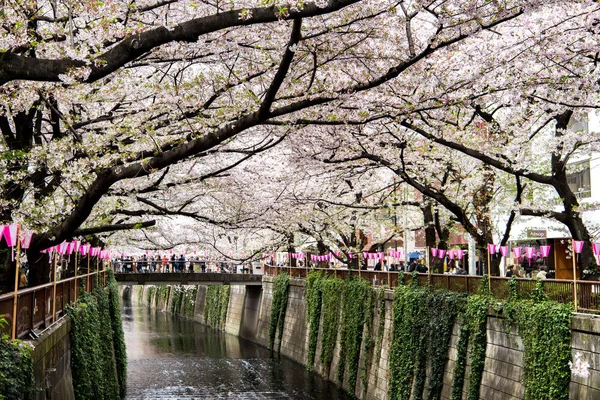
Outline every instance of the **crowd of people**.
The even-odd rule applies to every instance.
[[[174,253],[170,256],[164,255],[149,256],[145,254],[139,257],[131,256],[123,256],[113,262],[116,271],[123,273],[130,273],[134,272],[139,273],[184,273],[199,272],[203,273],[210,272],[233,273],[242,273],[251,272],[251,267],[243,266],[240,268],[236,265],[229,264],[224,262],[214,262],[210,263],[197,257],[186,258],[182,253],[178,258]]]

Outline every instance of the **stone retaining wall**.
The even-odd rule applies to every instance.
[[[490,310],[487,325],[487,344],[485,364],[481,385],[480,399],[489,400],[522,400],[525,388],[522,381],[523,344],[514,327],[507,331],[503,318]],[[273,278],[264,277],[262,289],[255,287],[232,286],[225,329],[229,333],[247,338],[265,346],[269,345],[270,316],[273,291]],[[572,354],[581,353],[591,366],[589,378],[572,377],[569,398],[575,400],[590,399],[600,399],[600,318],[588,315],[575,315],[572,324]],[[367,363],[367,384],[365,388],[362,378],[366,354],[361,350],[355,394],[358,399],[381,400],[388,398],[389,373],[388,369],[392,327],[393,292],[388,290],[385,294],[385,312],[384,333],[381,343],[376,343]],[[305,365],[308,357],[308,325],[304,295],[304,281],[291,279],[281,347],[281,354]],[[457,322],[453,329],[443,383],[441,400],[450,400],[460,326]],[[314,370],[335,383],[339,357],[339,345],[335,346],[334,357],[330,368],[327,372],[320,359],[320,341],[320,331]],[[199,286],[193,319],[202,323],[206,288]],[[373,341],[379,324],[379,311],[375,309],[373,321]],[[469,365],[467,360],[463,399],[467,398]]]

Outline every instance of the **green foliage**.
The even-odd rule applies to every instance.
[[[337,341],[339,318],[340,320],[340,312],[341,296],[344,284],[344,280],[337,278],[329,278],[322,281],[322,329],[321,350],[320,359],[328,375],[333,358],[334,350]]]
[[[93,293],[98,305],[98,320],[100,327],[98,334],[98,345],[100,352],[100,356],[99,360],[104,390],[104,399],[116,399],[120,398],[120,389],[116,372],[116,362],[114,354],[113,335],[109,306],[109,293],[99,286],[95,286]]]
[[[113,270],[108,270],[108,294],[110,321],[112,332],[112,340],[114,348],[114,352],[119,390],[120,397],[123,399],[126,394],[127,360],[126,348],[122,323],[120,298],[119,296],[118,285],[114,277]]]
[[[368,382],[368,373],[370,369],[373,356],[375,341],[373,338],[373,327],[374,311],[375,305],[380,295],[383,295],[383,287],[376,291],[372,288],[370,288],[366,299],[367,301],[364,308],[365,316],[364,316],[366,335],[364,338],[364,355],[363,368],[361,377],[363,388],[366,394]]]
[[[509,297],[502,305],[502,310],[508,334],[510,334],[510,327],[516,325],[524,346],[524,369],[525,400],[546,400],[553,399],[564,400],[568,399],[570,376],[570,370],[568,364],[571,358],[571,336],[570,323],[572,311],[572,305],[568,305],[549,300],[544,291],[543,280],[537,281],[530,299],[521,300],[517,295],[516,281],[508,283],[511,289]]]
[[[570,324],[573,306],[552,301],[524,301],[520,311],[518,321],[519,333],[523,341],[524,349],[524,377],[525,391],[524,400],[568,400],[568,395],[571,372],[568,364],[571,359],[571,333]]]
[[[343,293],[342,316],[342,323],[340,347],[339,364],[337,374],[339,379],[342,383],[346,365],[348,368],[347,381],[351,394],[355,390],[363,332],[365,324],[369,318],[369,314],[372,314],[373,302],[373,289],[370,282],[357,277],[351,277],[345,281]],[[370,308],[370,312],[365,311]]]
[[[27,344],[19,340],[12,341],[5,333],[0,336],[0,400],[28,400],[34,398],[35,389],[31,351],[31,347]],[[6,326],[6,321],[3,316],[0,316],[0,328]]]
[[[183,289],[182,285],[178,285],[176,286],[172,286],[171,305],[171,313],[174,314],[180,314],[183,295]]]
[[[96,288],[94,294],[82,293],[75,308],[67,307],[67,313],[71,318],[71,360],[75,397],[79,400],[93,399],[98,400],[120,399],[116,364],[114,355],[113,336],[109,313],[109,302],[105,292],[100,288]]]
[[[395,292],[392,330],[393,334],[389,362],[390,374],[389,395],[391,399],[407,400],[410,398],[414,378],[420,374],[425,375],[425,366],[422,359],[422,354],[426,346],[427,309],[429,289],[417,286],[414,278],[409,286],[399,286]]]
[[[307,314],[309,325],[308,359],[307,365],[308,371],[313,369],[318,340],[318,334],[321,315],[322,297],[321,287],[323,276],[320,272],[311,271],[308,275],[306,281],[306,292],[305,297],[307,305]]]
[[[430,367],[430,371],[428,385],[428,400],[435,400],[440,399],[443,383],[443,377],[446,364],[448,357],[448,351],[452,334],[452,329],[456,318],[458,314],[464,307],[465,295],[456,293],[444,292],[435,292],[430,296],[428,305],[429,309],[428,350]]]
[[[188,317],[193,317],[195,308],[197,292],[199,287],[195,285],[188,285],[184,287],[182,300],[181,315]],[[229,291],[227,296],[229,298]],[[229,299],[227,297],[227,304]]]
[[[451,400],[462,400],[467,358],[468,345],[470,334],[469,325],[463,321],[461,325],[457,347],[457,354],[455,364],[455,368],[453,372],[454,379],[453,377]]]
[[[269,340],[270,348],[273,352],[274,348],[275,338],[278,331],[279,333],[278,338],[279,340],[277,352],[280,352],[285,316],[287,307],[289,286],[290,276],[284,272],[279,274],[278,274],[274,281],[270,319]]]
[[[230,286],[226,285],[208,285],[205,300],[204,317],[205,323],[216,329],[223,329],[226,319],[229,302],[230,292]]]
[[[163,286],[159,286],[154,290],[156,290],[155,299],[155,308],[160,308],[165,307],[168,300],[170,288],[172,287],[164,285]]]
[[[487,342],[487,314],[490,303],[490,296],[483,294],[479,294],[468,297],[465,315],[465,323],[469,325],[470,336],[469,341],[470,348],[469,357],[470,370],[469,377],[469,383],[468,400],[478,400],[479,396],[481,380],[485,361]],[[480,292],[487,293],[483,285]]]

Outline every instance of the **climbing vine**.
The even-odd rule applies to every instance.
[[[32,355],[32,350],[29,345],[19,340],[11,341],[8,335],[4,334],[0,334],[0,400],[28,400],[34,398],[34,381]],[[3,316],[0,316],[0,329],[3,329],[7,324]]]
[[[121,311],[121,306],[119,294],[118,285],[115,279],[113,271],[109,269],[108,274],[108,294],[110,322],[112,330],[112,338],[114,349],[117,377],[120,397],[123,399],[126,394],[127,360],[126,348],[122,324]]]
[[[427,387],[428,396],[428,400],[436,400],[440,399],[443,385],[443,378],[445,367],[448,357],[448,351],[452,334],[452,330],[456,317],[464,307],[465,295],[451,292],[440,291],[434,293],[430,296],[428,305],[429,309],[428,350],[430,369],[429,379]]]
[[[570,322],[573,309],[570,304],[562,304],[552,301],[523,301],[518,320],[518,329],[524,345],[524,377],[525,391],[524,400],[568,400],[568,395],[571,372],[568,364],[571,359],[571,335]]]
[[[469,325],[470,336],[469,341],[470,348],[469,357],[470,366],[468,400],[478,400],[479,398],[481,380],[485,361],[487,342],[487,316],[490,299],[488,288],[488,276],[484,275],[480,287],[479,294],[468,297],[465,315],[465,323]]]
[[[279,274],[278,274],[273,283],[273,294],[270,318],[269,339],[270,348],[273,352],[274,348],[275,339],[277,332],[279,333],[278,338],[279,340],[277,352],[280,352],[286,310],[287,308],[289,286],[290,276],[284,272]]]
[[[321,350],[320,359],[328,375],[333,357],[335,345],[337,341],[338,329],[340,314],[341,295],[345,281],[339,278],[323,279],[321,286],[322,290],[322,329]]]
[[[370,286],[366,296],[366,302],[364,308],[365,312],[364,321],[365,330],[366,334],[364,338],[364,353],[363,368],[361,377],[362,381],[363,391],[366,392],[368,381],[368,375],[370,368],[374,350],[373,329],[374,308],[376,301],[383,292],[383,288],[380,288],[377,292]]]
[[[542,280],[537,281],[529,299],[520,300],[516,289],[517,281],[512,279],[509,283],[510,293],[509,298],[502,304],[502,313],[505,319],[505,325],[509,334],[511,326],[516,325],[524,347],[524,359],[523,364],[525,393],[524,400],[547,400],[551,399],[564,400],[568,399],[570,376],[569,362],[571,358],[571,335],[570,322],[573,309],[571,305],[563,304],[549,300],[544,290],[544,284]]]
[[[375,382],[377,382],[379,369],[378,367],[380,360],[383,342],[383,338],[385,330],[385,321],[386,307],[385,292],[384,288],[380,288],[376,293],[376,299],[378,314],[378,321],[375,341],[374,348],[374,352],[372,362],[376,366],[375,371]],[[365,383],[365,391],[367,385]]]
[[[180,285],[178,286],[174,286],[172,290],[173,292],[171,300],[171,311],[173,314],[185,316],[189,317],[193,316],[194,309],[195,305],[195,301],[197,290],[197,285]]]
[[[346,366],[348,367],[347,382],[351,393],[354,393],[358,369],[360,352],[363,335],[364,326],[368,315],[372,313],[373,302],[372,304],[373,289],[369,281],[359,278],[353,277],[346,280],[344,285],[342,309],[342,324],[340,346],[339,364],[337,373],[339,381],[343,381]],[[370,313],[365,312],[370,307]]]
[[[453,371],[453,378],[451,400],[462,400],[467,358],[468,344],[470,334],[469,325],[463,321],[461,325],[457,347],[457,354],[455,363],[455,367]]]
[[[214,328],[222,329],[225,324],[230,294],[230,286],[226,285],[211,285],[207,287],[205,300],[204,317],[205,323],[206,323]]]
[[[106,322],[106,313],[108,306],[108,300],[103,298],[105,293],[101,288],[96,288],[94,296],[84,292],[80,296],[76,307],[67,307],[67,313],[71,319],[71,363],[75,396],[78,400],[95,399],[118,399],[120,389],[118,385],[117,370],[112,342],[113,335],[110,321]]]
[[[309,325],[308,358],[307,365],[307,369],[312,370],[313,368],[316,352],[318,340],[318,334],[321,315],[322,298],[321,285],[324,276],[319,272],[312,271],[308,275],[306,281],[306,292],[305,297],[307,305],[307,314]]]
[[[417,280],[413,278],[410,285],[398,287],[395,292],[392,333],[393,334],[390,352],[390,375],[389,396],[393,399],[409,399],[410,397],[414,378],[424,379],[425,371],[425,364],[423,360],[423,353],[426,348],[427,333],[426,329],[427,315],[427,308],[429,289],[417,286]]]
[[[98,320],[100,327],[98,334],[98,346],[100,353],[99,366],[102,377],[104,393],[103,399],[116,399],[120,398],[120,388],[116,371],[116,359],[114,355],[113,334],[110,313],[109,297],[108,292],[101,287],[96,285],[93,290],[93,295],[98,305]]]
[[[170,310],[172,314],[180,314],[181,307],[183,295],[183,286],[181,285],[172,286],[171,305]]]

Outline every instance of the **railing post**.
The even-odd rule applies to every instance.
[[[574,309],[576,313],[578,308],[577,290],[577,286],[576,265],[576,259],[577,255],[575,251],[575,242],[573,238],[572,241],[572,248],[573,270],[573,295]]]
[[[54,249],[56,250],[53,252],[54,256],[53,271],[53,296],[52,305],[53,303],[52,310],[52,323],[54,323],[56,318],[56,287],[56,277],[57,261],[57,257],[58,249]]]
[[[15,278],[14,293],[13,306],[12,325],[11,338],[14,340],[16,337],[17,320],[18,298],[19,279],[20,257],[20,237],[19,239],[20,224],[17,224],[17,232],[16,236],[17,244],[17,252]]]

